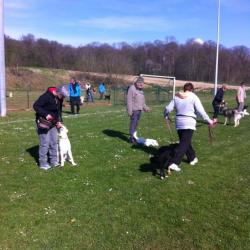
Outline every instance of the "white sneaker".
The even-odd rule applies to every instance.
[[[194,166],[194,165],[198,163],[198,158],[196,156],[193,160],[193,162],[192,160],[189,164]]]
[[[46,166],[40,166],[40,169],[44,170],[48,170],[52,167],[48,165],[44,165]]]
[[[173,170],[178,172],[182,170],[178,167],[179,166],[173,163],[169,166],[170,171],[171,170]]]

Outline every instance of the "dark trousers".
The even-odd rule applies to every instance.
[[[220,110],[220,104],[221,103],[214,101],[212,103],[214,111],[214,113],[213,118],[217,118]]]
[[[102,100],[104,96],[104,93],[102,92],[100,92],[100,98],[98,98]]]
[[[192,138],[194,130],[188,129],[185,129],[181,130],[177,130],[179,138],[179,145],[177,146],[174,158],[172,159],[172,163],[174,163],[178,166],[181,162],[184,155],[186,154],[188,162],[191,162],[195,157],[195,152],[191,144],[192,142]]]
[[[75,105],[76,107],[76,112],[79,113],[80,109],[80,97],[70,97],[71,114],[72,112],[74,115],[75,111]]]
[[[130,140],[133,140],[133,135],[136,130],[136,129],[138,125],[139,120],[141,115],[141,111],[139,110],[135,111],[133,111],[133,113],[131,117],[130,118]]]

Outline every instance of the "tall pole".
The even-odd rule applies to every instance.
[[[214,91],[214,95],[216,95],[217,91],[218,75],[218,67],[219,55],[219,51],[220,35],[220,0],[218,0],[218,7],[217,24],[217,40],[216,55],[216,59],[215,74],[215,78]]]
[[[6,95],[5,76],[5,60],[4,33],[4,7],[3,1],[5,0],[0,0],[0,115],[3,116],[1,117],[6,116]]]

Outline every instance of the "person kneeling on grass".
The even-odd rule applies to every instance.
[[[201,102],[197,95],[193,94],[194,88],[193,83],[186,83],[183,90],[176,94],[172,101],[165,107],[164,116],[167,122],[169,122],[169,113],[176,109],[175,120],[175,124],[179,139],[179,144],[175,151],[175,155],[172,159],[168,167],[168,169],[176,171],[180,171],[181,170],[179,166],[181,162],[184,155],[186,154],[188,161],[190,165],[195,165],[198,161],[196,154],[192,146],[192,139],[193,133],[196,129],[196,121],[197,115],[201,116],[211,127],[215,124],[213,120],[211,120],[205,111]]]

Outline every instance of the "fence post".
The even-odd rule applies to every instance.
[[[31,108],[30,107],[30,95],[29,91],[30,93],[29,89],[26,90],[27,98],[27,109]]]
[[[160,102],[160,87],[157,87],[156,90],[156,100],[159,104]]]
[[[116,89],[117,88],[113,87],[113,102],[115,106],[116,104]]]
[[[127,104],[127,88],[124,88],[122,89],[124,93],[124,102],[126,106]]]

